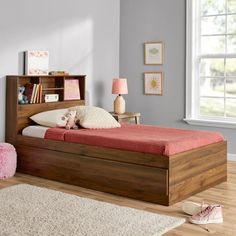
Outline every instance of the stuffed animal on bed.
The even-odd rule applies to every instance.
[[[24,95],[25,89],[25,88],[26,87],[22,86],[18,88],[18,103],[21,104],[25,104],[29,103],[27,96]]]
[[[61,118],[63,121],[67,121],[66,122],[65,128],[69,130],[69,129],[73,128],[71,129],[78,129],[78,126],[76,124],[77,121],[76,116],[76,111],[72,111],[74,110],[70,111],[67,114]]]

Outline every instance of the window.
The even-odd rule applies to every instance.
[[[192,124],[200,124],[223,126],[232,126],[236,127],[236,0],[187,0],[187,44],[186,67],[186,121]]]

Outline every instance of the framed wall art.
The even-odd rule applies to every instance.
[[[147,72],[145,73],[144,74],[144,94],[147,95],[163,95],[163,73],[161,72]]]
[[[162,65],[164,62],[164,49],[163,42],[148,42],[144,44],[144,51],[145,49],[144,58],[144,64],[147,65]]]

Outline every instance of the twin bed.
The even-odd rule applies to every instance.
[[[18,155],[18,171],[24,173],[96,190],[165,205],[171,205],[201,191],[227,180],[227,152],[226,143],[220,134],[209,132],[171,129],[149,126],[124,124],[119,129],[94,130],[80,129],[76,131],[59,128],[50,128],[37,126],[28,118],[39,112],[63,108],[67,108],[79,105],[84,105],[84,101],[63,101],[55,103],[48,103],[21,105],[17,104],[17,94],[7,93],[6,141],[15,145]],[[8,80],[8,91],[15,85]]]
[[[218,133],[193,130],[185,130],[146,125],[138,125],[125,123],[121,123],[121,128],[88,129],[81,128],[77,130],[61,128],[53,128],[37,125],[29,126],[23,129],[22,135],[31,137],[42,138],[49,140],[61,141],[65,142],[76,143],[87,145],[91,145],[99,147],[110,148],[121,150],[133,151],[150,154],[169,156],[174,155],[219,142],[223,141],[223,137]]]

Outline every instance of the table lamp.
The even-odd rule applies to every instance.
[[[114,102],[114,112],[117,114],[121,114],[125,113],[125,101],[121,94],[128,94],[127,79],[125,78],[115,78],[113,79],[112,90],[112,94],[118,94]]]

